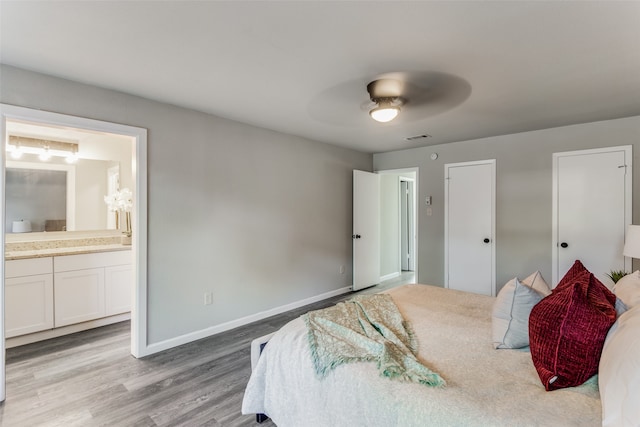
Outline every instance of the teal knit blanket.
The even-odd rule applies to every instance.
[[[381,375],[389,378],[413,382],[436,387],[443,387],[446,383],[440,376],[419,362],[416,357],[418,344],[409,323],[405,321],[390,295],[384,294],[358,296],[329,308],[309,312],[303,316],[307,327],[312,357],[317,375],[321,378],[327,375],[329,371],[342,364],[360,361],[375,361]]]

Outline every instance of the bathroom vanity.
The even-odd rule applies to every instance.
[[[133,270],[131,246],[121,244],[121,233],[105,231],[101,232],[75,232],[31,233],[27,235],[6,235],[5,251],[5,332],[7,348],[67,334],[129,319],[133,289]]]

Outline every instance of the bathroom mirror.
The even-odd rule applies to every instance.
[[[122,188],[132,188],[132,141],[130,137],[81,129],[14,120],[7,120],[8,139],[6,161],[6,202],[5,231],[12,234],[49,231],[84,231],[111,230],[116,228],[115,213],[108,210],[103,197]],[[75,161],[68,163],[66,157],[57,152],[70,146],[74,147]],[[43,151],[51,156],[43,156]]]
[[[5,182],[6,202],[5,229],[7,233],[22,232],[93,230],[114,229],[115,223],[104,202],[104,196],[109,193],[110,177],[119,177],[119,162],[113,161],[80,159],[74,164],[66,164],[62,162],[38,162],[24,154],[24,161],[7,161]]]

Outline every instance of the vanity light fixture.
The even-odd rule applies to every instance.
[[[77,151],[70,153],[65,157],[65,161],[69,164],[73,164],[77,162],[78,158],[77,153]]]
[[[39,155],[39,159],[42,161],[47,161],[51,159],[51,155],[50,150],[48,146],[45,146],[42,150]]]
[[[11,154],[11,157],[14,159],[19,159],[22,157],[23,153],[22,147],[20,145],[16,145],[10,150]],[[7,147],[8,152],[9,151],[9,147]]]
[[[11,157],[15,159],[22,157],[22,153],[37,154],[42,162],[50,160],[52,156],[63,157],[69,163],[75,163],[78,158],[78,144],[70,142],[57,141],[10,135],[6,150],[11,153]]]

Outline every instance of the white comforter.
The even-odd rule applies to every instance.
[[[404,317],[412,323],[419,341],[419,359],[427,366],[440,374],[447,382],[446,388],[431,388],[423,385],[396,381],[380,377],[373,363],[356,363],[340,366],[322,380],[317,378],[312,364],[305,325],[300,318],[287,324],[269,341],[246,388],[242,409],[242,413],[266,413],[279,427],[348,426],[529,426],[601,426],[601,407],[596,381],[592,379],[580,387],[546,392],[537,375],[528,351],[493,349],[491,334],[491,310],[494,298],[424,285],[407,285],[389,291]]]

